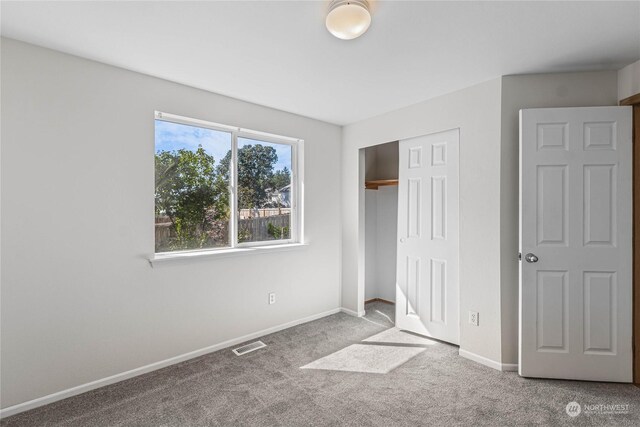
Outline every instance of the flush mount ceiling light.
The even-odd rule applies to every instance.
[[[329,32],[338,38],[345,40],[355,39],[365,33],[369,27],[371,22],[371,17],[369,9],[369,3],[365,0],[332,0],[326,20],[326,26]]]

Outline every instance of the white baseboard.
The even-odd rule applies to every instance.
[[[346,314],[356,317],[362,317],[365,315],[365,311],[364,310],[359,312],[354,311],[343,307],[343,308],[340,309],[340,311]]]
[[[336,308],[328,311],[289,322],[236,338],[157,362],[77,386],[5,408],[0,410],[0,419],[80,394],[105,386],[153,371],[191,359],[229,347],[250,340],[254,339],[298,325],[322,318],[345,310],[340,308]]]
[[[502,363],[502,369],[500,370],[507,372],[517,372],[518,370],[518,364],[512,364]]]
[[[460,356],[476,362],[494,369],[501,371],[518,371],[518,364],[509,364],[498,362],[493,360],[459,348],[459,354]]]

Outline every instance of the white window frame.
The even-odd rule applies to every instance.
[[[206,255],[221,254],[252,253],[251,248],[267,249],[280,246],[288,248],[298,245],[303,245],[304,240],[303,227],[303,195],[304,181],[303,176],[304,140],[237,127],[225,125],[204,120],[187,117],[159,111],[155,111],[155,119],[180,124],[204,128],[229,133],[231,134],[231,151],[229,197],[229,204],[231,208],[231,214],[229,222],[229,245],[221,248],[211,248],[164,252],[155,252],[151,262],[172,258],[185,258],[200,254]],[[238,188],[237,181],[238,138],[245,138],[269,143],[282,144],[291,146],[291,196],[290,239],[260,241],[254,242],[238,242],[237,228],[239,219],[239,214],[237,192]]]

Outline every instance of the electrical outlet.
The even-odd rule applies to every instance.
[[[479,326],[479,313],[477,312],[469,311],[469,323],[475,326]]]
[[[269,293],[269,304],[275,304],[276,300],[276,294],[274,293]]]

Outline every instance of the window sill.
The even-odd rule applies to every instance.
[[[229,249],[208,250],[198,251],[169,253],[155,254],[148,259],[149,262],[152,267],[157,264],[161,264],[178,261],[184,261],[208,258],[212,258],[216,259],[223,258],[255,254],[282,252],[298,250],[305,248],[309,244],[305,243],[291,243],[289,244],[281,244],[260,246],[248,247],[240,247]]]

